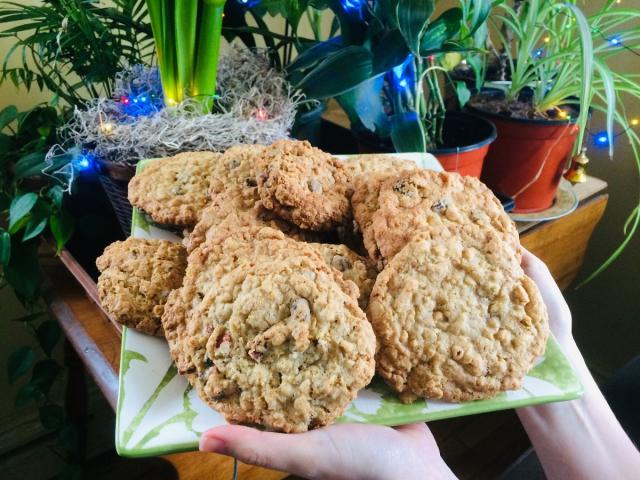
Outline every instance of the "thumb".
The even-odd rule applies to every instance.
[[[242,462],[287,472],[307,478],[316,478],[330,474],[325,468],[332,455],[335,459],[337,455],[327,436],[317,431],[295,434],[286,434],[260,431],[253,428],[234,425],[226,425],[211,429],[203,434],[200,440],[200,450],[231,456]]]

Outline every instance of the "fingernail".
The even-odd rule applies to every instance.
[[[225,453],[225,446],[224,441],[216,437],[212,436],[208,436],[204,435],[206,436],[201,437],[199,447],[200,451],[206,452]]]

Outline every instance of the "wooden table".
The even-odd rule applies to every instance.
[[[69,342],[111,406],[115,410],[117,397],[120,348],[120,326],[111,322],[98,305],[95,283],[68,252],[64,251],[59,257],[46,262],[45,271],[49,281],[46,298],[52,312],[59,322]],[[456,474],[463,478],[481,478],[494,477],[500,473],[529,447],[529,443],[513,411],[505,411],[429,423],[437,439],[443,456]],[[569,215],[552,221],[518,224],[523,245],[545,261],[561,287],[566,288],[574,278],[581,266],[589,239],[607,204],[606,183],[591,176],[586,183],[575,188],[580,201],[578,208]],[[229,458],[213,454],[184,453],[161,457],[161,461],[172,474],[170,478],[191,479],[211,478],[220,479],[231,478],[232,462]],[[260,479],[267,480],[285,478],[285,474],[251,466],[241,465],[241,480]],[[169,478],[157,475],[157,465],[154,478]]]

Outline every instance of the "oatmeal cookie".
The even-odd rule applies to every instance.
[[[275,143],[265,149],[256,166],[256,175],[259,193],[264,207],[273,211],[278,215],[304,229],[322,231],[334,229],[338,226],[347,223],[350,217],[350,209],[349,198],[352,191],[350,174],[346,171],[343,162],[313,147],[306,141],[281,140]]]
[[[345,280],[350,280],[357,286],[359,291],[358,302],[362,310],[366,309],[371,291],[377,275],[377,271],[372,262],[356,253],[344,245],[320,243],[308,243],[316,249],[327,265],[339,271]]]
[[[280,232],[268,228],[260,229],[250,228],[238,231],[222,240],[208,241],[192,253],[183,286],[171,295],[163,317],[163,323],[172,355],[180,372],[187,375],[202,399],[232,422],[258,424],[270,430],[299,432],[329,424],[341,415],[360,389],[368,384],[374,372],[375,339],[371,327],[356,300],[356,288],[323,262],[313,248],[287,238]]]
[[[478,227],[470,226],[455,233],[443,233],[433,240],[427,235],[417,235],[392,259],[377,278],[369,302],[369,314],[379,345],[376,361],[377,371],[407,402],[419,397],[458,402],[492,397],[501,391],[520,388],[522,379],[538,356],[543,355],[548,335],[548,322],[546,309],[536,285],[523,272],[516,257],[494,231],[487,230],[484,236],[472,231]]]
[[[379,209],[378,198],[380,188],[383,182],[395,176],[389,172],[375,172],[370,174],[356,177],[354,181],[354,191],[351,200],[353,215],[358,228],[362,234],[364,246],[369,256],[381,270],[382,264],[382,257],[375,242],[372,224],[374,213]]]
[[[497,233],[520,259],[521,251],[518,233],[514,223],[505,212],[501,204],[492,192],[477,177],[463,176],[456,173],[438,172],[422,169],[401,173],[384,181],[380,188],[378,196],[378,208],[372,215],[371,223],[375,245],[384,259],[389,260],[418,232],[428,230],[457,229],[462,225],[473,224],[483,229],[489,229]]]
[[[411,170],[419,168],[417,164],[411,160],[403,159],[381,154],[364,154],[350,157],[344,161],[344,165],[354,178],[359,175],[368,174],[376,172],[380,172],[399,173],[405,170]]]
[[[264,208],[259,200],[250,199],[236,186],[216,195],[209,206],[202,211],[200,219],[188,236],[184,236],[183,243],[189,253],[201,244],[215,235],[222,235],[240,228],[253,226],[260,227],[270,227],[281,231],[291,237],[301,241],[317,241],[317,236],[315,232],[304,231],[296,226],[280,218],[273,212]]]
[[[260,199],[257,189],[257,183],[255,175],[255,164],[265,147],[261,145],[240,144],[231,147],[224,152],[220,160],[216,165],[213,171],[210,181],[209,190],[211,196],[214,201],[216,196],[231,188],[235,188],[241,193],[247,202],[254,202]]]
[[[183,226],[196,225],[200,211],[210,202],[208,191],[210,175],[221,157],[219,153],[209,152],[187,152],[170,157],[152,161],[140,172],[133,177],[128,186],[128,198],[131,204],[143,210],[157,223]]]
[[[126,326],[148,334],[162,336],[163,332],[160,320],[163,312],[165,303],[170,291],[181,286],[187,263],[185,249],[180,245],[164,240],[141,239],[131,237],[126,240],[112,243],[96,261],[96,265],[101,273],[97,285],[101,305],[116,321]]]

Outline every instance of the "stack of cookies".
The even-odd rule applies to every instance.
[[[420,397],[459,401],[486,398],[506,389],[515,389],[544,348],[548,332],[546,312],[536,287],[521,269],[518,232],[491,192],[477,179],[419,169],[413,162],[382,156],[361,156],[343,162],[303,142],[281,141],[269,146],[238,145],[221,154],[197,152],[154,161],[131,180],[128,199],[157,223],[184,231],[183,246],[160,240],[130,239],[110,245],[97,262],[101,275],[98,284],[103,308],[119,322],[146,333],[165,336],[179,372],[187,377],[202,399],[232,422],[258,425],[271,430],[298,432],[328,424],[340,416],[358,392],[371,381],[375,369],[405,402]]]

